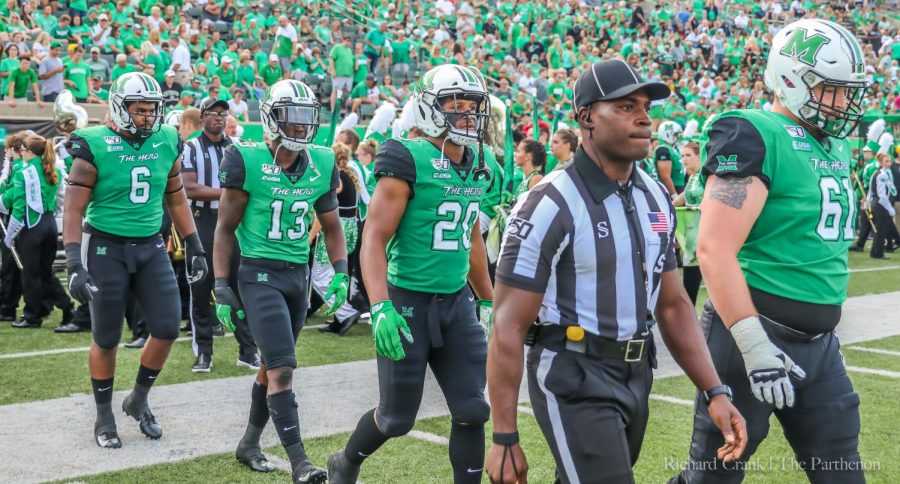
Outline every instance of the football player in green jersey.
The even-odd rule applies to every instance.
[[[861,47],[853,34],[832,21],[805,19],[787,25],[774,37],[765,72],[766,84],[777,98],[771,111],[739,110],[722,113],[705,127],[701,140],[702,176],[706,184],[696,252],[711,299],[701,319],[714,363],[724,382],[732,387],[734,403],[748,423],[749,443],[741,461],[748,460],[768,433],[770,416],[775,413],[800,465],[812,482],[864,483],[858,448],[860,401],[848,378],[834,330],[841,317],[841,306],[847,296],[848,249],[853,240],[856,202],[850,176],[852,148],[846,137],[857,127],[862,115],[861,102],[867,86]],[[681,482],[741,482],[745,465],[709,465],[722,441],[703,404],[697,402],[689,465],[677,480]]]
[[[329,312],[333,313],[345,303],[349,286],[346,245],[338,210],[337,191],[340,181],[331,148],[311,146],[319,125],[319,103],[310,87],[296,80],[281,80],[270,87],[261,103],[260,110],[264,132],[271,145],[242,140],[226,148],[220,171],[220,180],[223,192],[220,200],[213,255],[217,316],[230,329],[233,319],[245,317],[261,353],[262,362],[251,392],[251,405],[248,426],[236,452],[237,459],[255,471],[267,472],[275,469],[260,450],[259,437],[270,416],[291,463],[293,483],[325,483],[326,471],[312,465],[305,452],[301,438],[296,398],[292,388],[292,374],[297,365],[295,347],[308,308],[309,234],[314,212],[324,231],[326,247],[335,273],[325,296],[326,301],[332,300]],[[242,303],[229,286],[229,273],[235,236],[241,249],[241,260],[237,276]]]
[[[656,166],[657,177],[665,186],[672,197],[682,192],[685,184],[685,172],[680,157],[680,152],[676,145],[682,132],[682,126],[673,121],[663,121],[657,129],[658,145],[654,152],[653,160]]]
[[[372,305],[371,311],[379,377],[380,399],[378,407],[364,413],[344,449],[331,455],[328,462],[329,482],[337,484],[355,483],[363,461],[389,439],[407,434],[413,427],[423,392],[426,366],[430,366],[445,395],[452,417],[449,450],[455,483],[481,483],[484,453],[484,424],[489,417],[489,407],[484,397],[487,330],[476,317],[476,295],[487,327],[492,288],[487,270],[487,258],[479,227],[479,206],[489,186],[491,176],[481,156],[490,104],[480,72],[467,66],[443,65],[426,72],[414,94],[416,125],[426,136],[422,138],[386,140],[377,153],[374,170],[377,181],[364,231],[361,258],[364,279]]]
[[[83,303],[89,301],[93,336],[89,357],[89,367],[97,410],[94,438],[100,447],[116,448],[121,446],[111,408],[116,352],[121,336],[123,318],[130,291],[134,294],[146,314],[150,337],[142,353],[134,391],[122,402],[125,413],[139,421],[141,432],[151,439],[160,439],[162,432],[147,403],[147,394],[158,376],[178,335],[181,309],[178,285],[160,233],[165,203],[176,227],[195,255],[188,281],[195,282],[204,278],[208,270],[183,188],[178,160],[182,144],[174,128],[162,125],[163,100],[159,86],[151,76],[141,73],[128,73],[119,77],[110,87],[109,114],[115,129],[102,125],[77,130],[71,136],[67,148],[73,158],[65,196],[64,237],[70,293]]]

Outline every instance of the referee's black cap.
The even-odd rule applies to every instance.
[[[651,101],[666,99],[670,96],[671,91],[667,85],[659,82],[645,82],[638,71],[633,66],[619,59],[613,59],[596,62],[592,64],[589,69],[580,74],[574,85],[574,107],[576,112],[580,109],[588,106],[597,101],[607,101],[617,99],[628,95],[637,90],[644,90],[649,96]]]
[[[227,102],[219,98],[215,97],[207,97],[203,102],[200,107],[200,111],[203,112],[207,111],[215,107],[222,107],[227,110],[229,106]]]

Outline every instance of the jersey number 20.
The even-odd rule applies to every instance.
[[[445,201],[438,206],[437,211],[438,217],[450,217],[450,220],[441,220],[434,225],[433,234],[433,250],[458,252],[460,239],[465,250],[471,249],[471,232],[479,212],[479,205],[475,202],[469,203],[465,210],[460,202],[452,201]],[[462,224],[461,236],[453,236],[458,230]]]

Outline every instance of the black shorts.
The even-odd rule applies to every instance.
[[[285,366],[296,368],[295,343],[305,322],[308,300],[308,280],[309,270],[307,264],[295,264],[277,260],[246,258],[242,257],[238,273],[238,282],[241,298],[252,335],[260,351],[262,361],[268,369],[272,369]]]
[[[178,337],[181,312],[180,295],[171,262],[161,235],[135,239],[126,239],[92,229],[83,233],[82,260],[99,290],[90,303],[93,339],[102,348],[111,349],[117,346],[121,338],[123,323],[127,300],[131,292],[144,311],[150,336],[163,340],[173,340]]]

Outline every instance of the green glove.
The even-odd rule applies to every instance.
[[[413,338],[405,320],[395,309],[389,299],[372,304],[370,311],[372,316],[372,331],[376,350],[378,354],[396,361],[405,359],[405,353],[398,332],[402,333],[408,343],[413,344]]]
[[[215,284],[214,292],[215,298],[215,307],[217,318],[229,331],[235,332],[235,326],[232,320],[232,312],[236,312],[237,317],[242,320],[246,317],[241,303],[228,284],[228,280],[224,278],[221,279],[217,278]]]
[[[342,306],[343,306],[347,299],[350,279],[348,274],[344,273],[335,273],[329,285],[324,298],[327,301],[333,297],[335,298],[325,315],[332,315]]]
[[[476,303],[476,309],[480,324],[484,330],[486,339],[489,337],[494,321],[493,314],[492,300],[483,300],[479,299]]]

